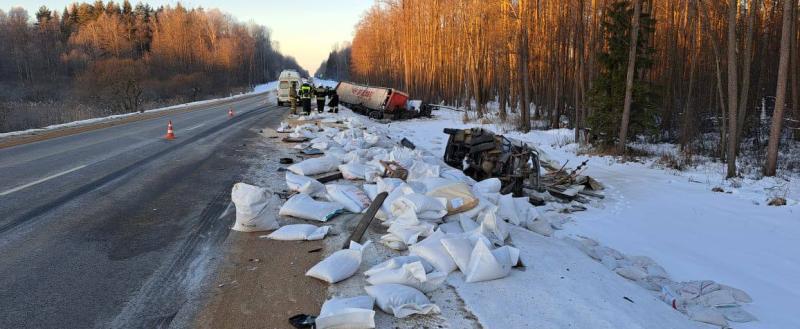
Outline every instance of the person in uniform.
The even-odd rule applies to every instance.
[[[330,100],[328,104],[329,108],[329,112],[334,113],[338,113],[339,96],[338,95],[335,89],[330,89],[329,94]]]
[[[300,89],[300,94],[301,102],[303,109],[305,115],[310,115],[311,109],[311,105],[312,87],[307,83],[303,83]]]
[[[294,81],[291,82],[291,87],[289,91],[289,95],[291,107],[291,113],[296,115],[297,111],[297,95],[298,97],[297,90],[297,83]]]
[[[317,109],[318,113],[322,113],[324,110],[325,103],[327,91],[327,90],[321,85],[315,89],[315,94],[317,106]]]

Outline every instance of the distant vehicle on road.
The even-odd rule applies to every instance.
[[[336,87],[336,92],[339,96],[340,102],[356,112],[370,117],[374,119],[393,119],[398,120],[430,115],[430,110],[426,111],[422,108],[418,110],[410,109],[407,103],[409,98],[408,94],[391,88],[376,87],[360,85],[348,82],[340,82]]]
[[[292,82],[295,82],[295,86],[296,92],[302,83],[302,79],[299,73],[295,70],[285,70],[281,72],[279,77],[278,90],[278,105],[281,106],[290,102],[290,93],[289,91],[292,86]]]

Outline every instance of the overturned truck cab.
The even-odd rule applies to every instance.
[[[481,128],[461,129],[447,128],[443,130],[449,137],[444,156],[444,162],[455,168],[460,169],[467,175],[478,181],[490,178],[499,178],[502,184],[501,194],[513,193],[514,197],[520,197],[525,195],[523,188],[541,190],[539,154],[534,149],[519,141],[510,139]]]
[[[427,106],[422,106],[418,109],[409,108],[408,103],[409,96],[406,93],[390,88],[366,86],[348,82],[340,82],[336,88],[336,92],[339,97],[340,102],[357,113],[368,116],[376,120],[385,119],[398,120],[414,118],[422,116],[430,116],[432,110]]]

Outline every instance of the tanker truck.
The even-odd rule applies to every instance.
[[[391,88],[377,87],[361,85],[349,82],[339,82],[336,87],[336,93],[338,94],[340,103],[346,106],[355,112],[377,120],[384,119],[399,120],[431,115],[431,108],[426,104],[421,105],[419,109],[411,108],[408,104],[409,95],[405,93]]]

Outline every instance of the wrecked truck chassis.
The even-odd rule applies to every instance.
[[[468,176],[478,181],[490,178],[498,178],[502,184],[501,194],[513,193],[516,197],[524,196],[524,188],[530,188],[541,192],[539,155],[535,150],[521,141],[509,139],[501,135],[497,135],[481,128],[461,129],[447,128],[443,130],[449,137],[444,156],[445,163],[464,172]]]
[[[370,108],[362,104],[356,104],[344,102],[340,103],[357,113],[368,117],[375,120],[381,120],[385,119],[394,120],[404,120],[425,117],[431,117],[432,111],[434,107],[424,103],[419,109],[411,109],[401,108],[388,111],[384,109],[376,109]]]

